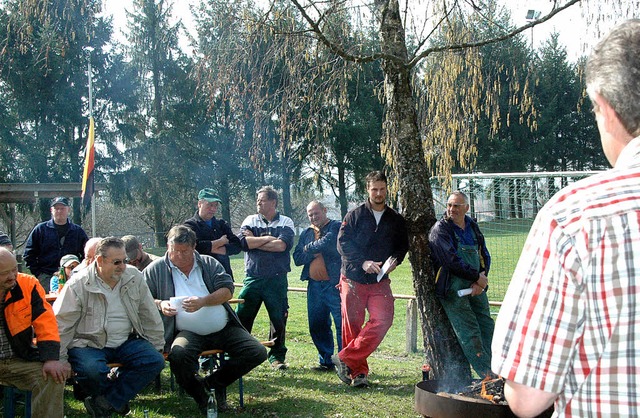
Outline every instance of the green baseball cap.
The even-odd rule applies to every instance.
[[[216,189],[206,188],[199,191],[198,196],[198,200],[204,200],[208,202],[215,202],[222,203],[222,201],[218,196]]]

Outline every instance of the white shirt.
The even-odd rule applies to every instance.
[[[106,310],[107,318],[105,328],[107,336],[107,341],[105,346],[111,348],[116,348],[123,344],[129,337],[132,331],[133,327],[131,322],[127,315],[120,296],[121,284],[119,280],[113,289],[107,284],[100,279],[96,280],[99,285],[101,292],[105,295],[107,303]]]
[[[176,326],[178,330],[187,330],[201,335],[205,335],[217,332],[223,329],[226,325],[228,321],[228,314],[223,305],[206,306],[194,312],[185,312],[180,305],[175,307],[178,311],[176,318]],[[172,275],[176,297],[183,296],[189,297],[191,296],[204,297],[210,294],[202,278],[202,270],[196,262],[187,276],[170,261],[169,261],[172,271]]]

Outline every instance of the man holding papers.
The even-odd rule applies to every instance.
[[[349,212],[343,221],[338,236],[338,250],[342,257],[341,278],[338,286],[341,294],[342,328],[342,350],[332,357],[338,376],[344,383],[357,387],[369,387],[368,375],[369,371],[367,358],[380,344],[393,322],[394,308],[394,301],[391,290],[389,275],[403,260],[408,250],[408,238],[405,220],[400,214],[386,205],[387,185],[386,177],[382,171],[374,171],[366,176],[368,200],[363,204]],[[365,323],[366,310],[369,314],[369,320]]]
[[[436,293],[456,334],[459,343],[468,361],[479,376],[484,377],[491,374],[491,346],[494,328],[494,323],[490,315],[490,307],[486,291],[491,258],[486,246],[485,239],[478,226],[477,222],[467,215],[470,208],[468,196],[459,191],[455,191],[448,197],[446,214],[432,228],[429,235],[429,243],[436,272]]]

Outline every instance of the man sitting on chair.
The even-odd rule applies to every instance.
[[[137,269],[127,266],[124,242],[120,238],[111,237],[100,240],[96,248],[96,260],[86,268],[73,275],[63,288],[53,307],[57,320],[61,342],[61,358],[68,358],[75,373],[78,383],[91,395],[84,400],[87,411],[94,417],[110,416],[113,411],[123,415],[129,411],[128,402],[153,380],[164,367],[164,359],[161,353],[163,345],[163,330],[161,320],[145,281]],[[108,363],[122,363],[117,379],[110,381]]]
[[[206,415],[207,389],[214,389],[219,411],[227,410],[226,387],[267,359],[266,349],[240,323],[235,313],[227,303],[233,295],[234,283],[222,265],[213,257],[199,254],[195,251],[196,235],[188,226],[181,225],[172,227],[168,234],[168,249],[164,257],[151,263],[143,273],[163,319],[165,332],[165,352],[169,353],[168,358],[171,369],[178,383],[196,402],[201,412]],[[203,379],[198,375],[199,355],[203,350],[222,349],[229,357],[215,372]]]

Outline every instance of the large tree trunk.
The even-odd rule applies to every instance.
[[[428,231],[436,220],[431,189],[418,129],[416,106],[411,83],[411,69],[407,64],[407,51],[404,31],[399,10],[398,0],[376,0],[383,52],[396,58],[383,60],[386,113],[383,128],[383,152],[388,163],[394,168],[393,179],[398,188],[400,205],[408,224],[410,247],[409,259],[412,266],[414,285],[421,317],[426,361],[433,369],[433,378],[470,379],[469,364],[464,357],[445,313],[435,294],[434,275],[428,244]]]

